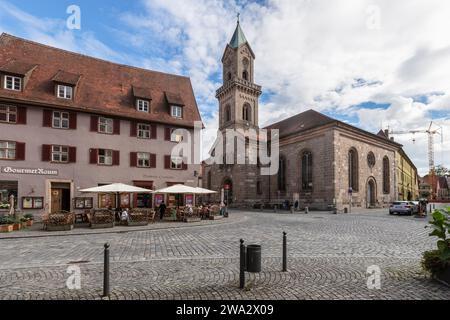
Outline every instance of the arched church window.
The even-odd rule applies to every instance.
[[[390,193],[390,166],[389,159],[386,155],[383,159],[383,193],[388,194]]]
[[[278,180],[278,190],[281,191],[286,191],[286,160],[284,156],[280,156],[279,161]]]
[[[313,184],[312,167],[313,163],[312,154],[310,151],[305,151],[302,153],[301,162],[301,168],[302,186],[302,190],[307,191],[313,190],[312,189]]]
[[[245,69],[242,74],[242,77],[243,79],[248,81],[248,73]]]
[[[232,79],[232,75],[230,71],[227,75],[227,79],[230,81]]]
[[[207,177],[207,183],[208,189],[210,189],[211,191],[212,185],[212,180],[211,171],[209,171]]]
[[[231,121],[231,109],[229,105],[228,104],[225,108],[225,121],[227,122]]]
[[[243,108],[243,120],[246,121],[250,121],[248,122],[252,121],[251,118],[252,118],[251,109],[250,105],[246,104],[245,104]]]
[[[358,174],[359,169],[358,154],[355,148],[353,148],[349,150],[348,157],[348,172],[349,188],[350,188],[354,191],[358,191],[359,189],[359,172]]]

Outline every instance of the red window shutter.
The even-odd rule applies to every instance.
[[[43,126],[46,127],[52,127],[52,123],[53,111],[49,110],[44,110],[43,113]]]
[[[137,153],[135,152],[131,152],[130,155],[130,167],[136,167],[137,165]]]
[[[164,163],[165,169],[170,169],[171,167],[171,157],[170,155],[166,155],[165,157],[164,155]]]
[[[17,124],[26,124],[27,122],[27,109],[24,107],[17,107]]]
[[[114,119],[113,122],[113,134],[118,135],[120,135],[120,119]]]
[[[90,131],[93,132],[98,132],[98,121],[99,117],[97,116],[91,116]]]
[[[151,127],[151,139],[157,139],[157,126],[156,124],[152,124]]]
[[[113,165],[115,166],[119,166],[120,164],[120,151],[118,151],[114,150],[113,153]]]
[[[131,121],[130,124],[130,136],[133,137],[137,137],[137,122]]]
[[[70,113],[69,114],[69,129],[76,130],[77,128],[77,113],[73,112],[72,112]]]
[[[90,149],[90,153],[89,156],[90,160],[89,163],[92,164],[98,164],[98,149]]]
[[[71,163],[75,163],[76,161],[76,147],[69,147],[69,162]]]
[[[51,154],[52,146],[50,145],[43,145],[42,148],[42,161],[45,162],[50,162],[51,160]]]
[[[156,168],[156,154],[150,154],[150,168]]]
[[[16,142],[16,160],[21,160],[21,161],[25,160],[25,144],[26,143]]]
[[[165,128],[165,141],[170,141],[171,139],[171,130],[172,132],[171,128]]]

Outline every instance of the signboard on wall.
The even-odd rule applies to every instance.
[[[6,166],[8,167],[2,167],[0,172],[6,174],[15,174],[34,175],[55,176],[59,176],[59,171],[55,169],[35,168],[20,168],[12,167]]]

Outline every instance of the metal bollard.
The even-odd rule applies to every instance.
[[[309,212],[309,207],[305,207],[305,214],[308,214]]]
[[[246,251],[243,239],[240,239],[240,289],[244,289],[245,285],[245,278],[246,260]]]
[[[110,293],[110,287],[109,283],[110,277],[109,264],[109,250],[110,246],[107,242],[104,246],[104,282],[103,293],[103,297],[109,297]]]
[[[287,233],[285,232],[283,232],[283,256],[282,261],[283,259],[283,272],[287,272]]]

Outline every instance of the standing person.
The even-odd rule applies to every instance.
[[[160,220],[163,220],[164,215],[167,207],[166,206],[164,202],[165,201],[162,201],[159,207],[160,216]]]
[[[225,215],[225,209],[226,211],[225,203],[222,201],[220,204],[220,215],[223,216]]]

